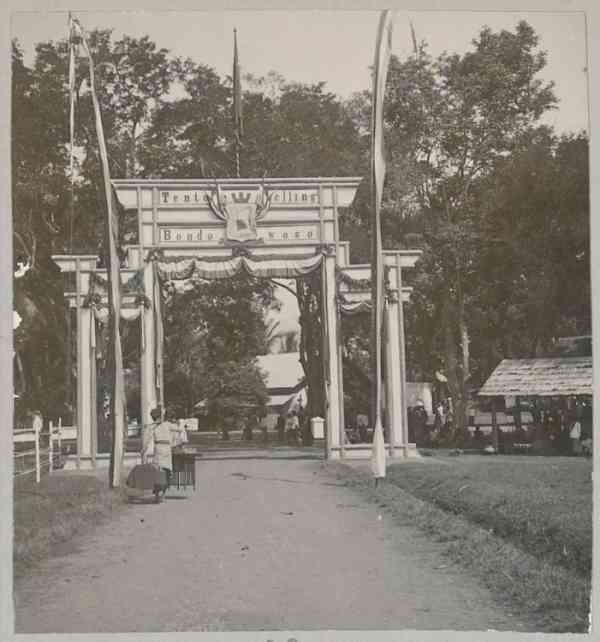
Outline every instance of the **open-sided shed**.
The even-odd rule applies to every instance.
[[[592,356],[576,356],[568,357],[533,358],[529,359],[503,359],[478,392],[478,396],[492,398],[492,429],[494,440],[494,446],[498,446],[498,429],[494,399],[500,397],[514,397],[516,404],[515,425],[521,428],[521,399],[526,398],[559,398],[586,397],[592,395]]]
[[[592,395],[592,357],[563,357],[559,358],[505,359],[499,364],[479,391],[478,396],[497,397],[562,397]]]

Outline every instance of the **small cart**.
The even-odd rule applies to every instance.
[[[195,492],[196,488],[195,463],[197,455],[195,451],[187,450],[184,448],[174,448],[172,454],[173,470],[170,479],[170,488],[183,489],[192,488]]]
[[[154,495],[155,501],[159,503],[161,492],[164,496],[168,488],[168,481],[166,471],[151,463],[136,465],[131,471],[128,476],[126,484],[129,501],[142,500],[149,494]]]

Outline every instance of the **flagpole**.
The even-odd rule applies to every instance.
[[[69,120],[70,143],[69,147],[70,163],[69,177],[70,179],[70,190],[68,227],[69,231],[68,242],[68,252],[72,255],[73,249],[74,192],[74,140],[75,96],[75,44],[72,37],[73,31],[72,15],[69,11],[68,16],[69,50],[69,97],[70,101]],[[66,357],[65,362],[67,387],[66,390],[66,402],[68,407],[72,408],[73,397],[72,392],[72,385],[73,381],[72,372],[72,343],[71,339],[72,331],[72,317],[71,308],[67,306],[66,315],[66,333],[67,337],[66,346]]]
[[[234,124],[236,177],[240,179],[240,151],[243,126],[242,119],[242,106],[241,83],[240,70],[238,57],[237,36],[237,29],[234,27],[234,49],[233,72],[233,120]]]
[[[101,167],[107,211],[107,235],[108,263],[107,267],[108,289],[109,323],[112,348],[112,391],[111,400],[112,444],[109,474],[109,484],[111,488],[119,487],[121,482],[122,463],[124,451],[124,439],[125,407],[122,354],[119,323],[121,298],[120,293],[120,268],[117,250],[118,230],[115,210],[117,205],[110,178],[107,149],[104,134],[100,107],[96,92],[95,77],[93,59],[83,29],[77,20],[73,18],[73,23],[80,33],[81,43],[89,60],[90,85],[101,163]]]
[[[383,107],[389,59],[391,52],[392,13],[389,9],[381,13],[377,35],[373,75],[372,117],[371,124],[371,195],[372,217],[372,264],[371,268],[372,280],[371,286],[372,306],[372,395],[374,407],[372,413],[374,428],[371,468],[377,484],[377,480],[385,477],[386,472],[384,439],[381,412],[382,408],[382,341],[383,317],[383,261],[380,216],[381,200],[385,175],[385,165],[383,131]]]

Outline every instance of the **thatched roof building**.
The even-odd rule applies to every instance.
[[[582,357],[517,359],[505,359],[499,364],[479,391],[478,396],[509,396],[532,397],[538,396],[549,397],[584,395],[592,395],[592,356]]]

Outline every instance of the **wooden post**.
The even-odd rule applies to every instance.
[[[337,345],[338,388],[340,432],[340,454],[342,458],[345,456],[345,444],[346,440],[344,404],[343,370],[343,352],[342,339],[341,316],[338,302],[336,297],[336,317],[335,322],[337,326],[337,334],[338,338]]]
[[[76,432],[76,463],[77,469],[80,469],[81,463],[80,458],[81,454],[83,415],[83,398],[84,394],[83,385],[83,367],[82,363],[83,357],[82,330],[82,314],[81,299],[82,295],[81,284],[81,277],[80,258],[76,257],[75,261],[76,265],[76,317],[77,339],[77,398],[76,419],[77,423]]]
[[[36,477],[36,483],[40,483],[41,476],[40,465],[40,446],[39,442],[40,438],[40,431],[37,423],[34,429],[35,435],[35,455]]]
[[[58,426],[58,448],[59,458],[62,454],[61,439],[62,417],[59,417]]]
[[[492,432],[494,450],[495,449],[497,453],[498,451],[499,442],[498,435],[498,429],[496,409],[496,398],[492,396],[491,407]]]
[[[53,472],[53,423],[51,420],[49,423],[49,445],[48,449],[49,457],[49,472]]]
[[[515,399],[515,420],[514,422],[515,426],[515,430],[520,430],[522,426],[522,418],[521,411],[520,396],[517,395]]]
[[[97,417],[98,413],[97,408],[97,372],[96,349],[96,329],[95,312],[93,308],[90,311],[90,343],[89,347],[90,357],[89,361],[90,371],[90,442],[91,460],[92,468],[96,468],[96,457],[98,444],[97,427]]]

